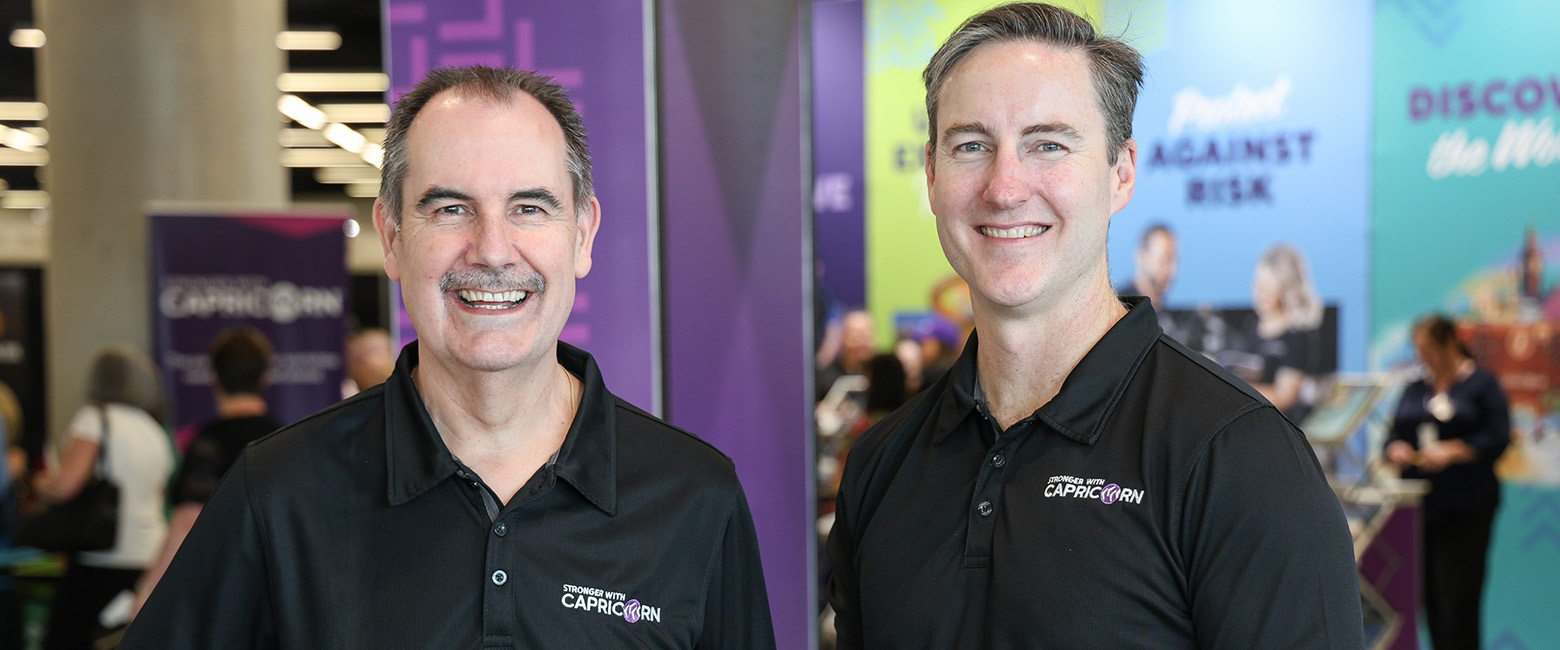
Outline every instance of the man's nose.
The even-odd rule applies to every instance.
[[[1030,195],[1030,189],[1026,181],[1026,170],[1016,154],[1009,152],[1000,152],[994,157],[983,195],[984,199],[997,209],[1011,209],[1024,203]]]
[[[518,260],[519,255],[511,236],[511,226],[501,214],[486,212],[475,220],[472,233],[473,240],[468,249],[467,259],[468,263],[497,269],[512,265]]]

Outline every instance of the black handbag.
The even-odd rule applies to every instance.
[[[19,545],[60,552],[97,551],[111,549],[117,541],[120,495],[120,487],[108,478],[106,462],[109,446],[109,431],[106,407],[101,407],[103,432],[102,443],[94,474],[73,499],[64,503],[44,506],[22,517],[16,540]]]

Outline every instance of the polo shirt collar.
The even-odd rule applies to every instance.
[[[1122,298],[1129,309],[1128,313],[1115,323],[1068,375],[1057,395],[1035,413],[1034,417],[1048,425],[1062,435],[1079,443],[1092,445],[1098,438],[1136,370],[1162,332],[1150,302],[1142,297]],[[933,443],[940,443],[980,406],[976,366],[977,335],[972,332],[963,352],[949,372],[948,382],[940,398],[939,413],[935,426]]]
[[[561,341],[558,345],[558,363],[582,381],[583,389],[579,407],[552,465],[554,474],[569,484],[596,507],[611,515],[616,513],[616,457],[615,398],[606,388],[593,356]],[[384,387],[384,399],[387,454],[388,498],[392,506],[408,502],[459,471],[461,467],[440,437],[410,375],[418,363],[417,343],[413,342],[404,347],[393,372]]]

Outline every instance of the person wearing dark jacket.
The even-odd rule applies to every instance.
[[[1398,406],[1385,452],[1387,459],[1401,469],[1404,478],[1429,479],[1431,488],[1423,503],[1424,525],[1423,566],[1425,611],[1432,644],[1436,650],[1479,648],[1481,603],[1493,522],[1500,500],[1500,488],[1494,465],[1510,442],[1510,416],[1508,400],[1495,376],[1477,366],[1468,348],[1458,339],[1454,322],[1444,316],[1432,315],[1415,324],[1413,339],[1426,376],[1406,386]]]

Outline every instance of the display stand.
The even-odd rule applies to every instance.
[[[1350,525],[1359,575],[1367,648],[1374,650],[1418,650],[1419,557],[1420,501],[1429,488],[1424,480],[1400,480],[1380,463],[1378,451],[1390,426],[1391,417],[1404,383],[1390,375],[1338,376],[1301,426],[1322,462],[1330,484],[1339,499]]]

